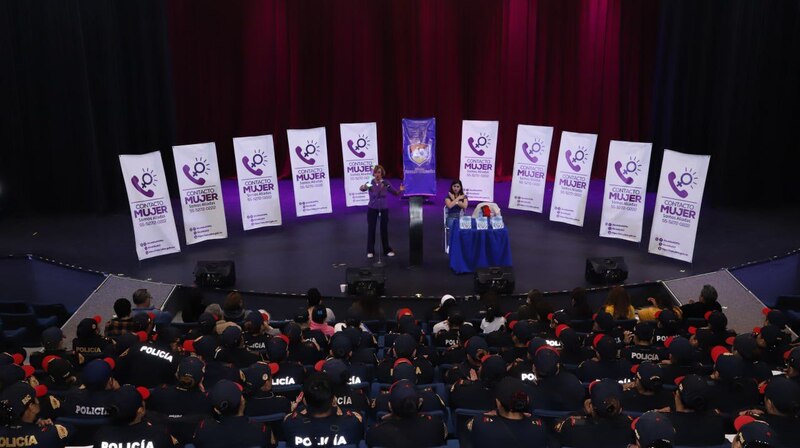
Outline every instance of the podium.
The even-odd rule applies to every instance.
[[[423,259],[423,204],[425,200],[425,196],[409,196],[409,257],[411,266],[421,266]]]

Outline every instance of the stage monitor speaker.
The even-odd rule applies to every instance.
[[[475,292],[481,294],[492,290],[500,294],[512,294],[515,287],[515,279],[512,267],[508,266],[494,267],[480,268],[476,271],[475,278]]]
[[[198,261],[194,272],[195,282],[198,286],[207,287],[230,287],[234,285],[236,278],[234,262],[229,260],[222,260],[220,261]]]
[[[595,258],[586,258],[585,279],[592,284],[605,285],[616,284],[624,282],[628,276],[628,269],[623,257],[599,257]]]
[[[382,296],[385,292],[385,272],[382,268],[372,267],[363,267],[361,268],[346,268],[346,275],[347,291],[349,295],[367,296]]]

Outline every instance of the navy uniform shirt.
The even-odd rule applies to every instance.
[[[447,431],[446,426],[440,417],[422,414],[409,418],[401,418],[389,415],[375,426],[369,429],[366,434],[366,442],[369,447],[404,448],[431,447],[444,445],[447,437]]]
[[[244,343],[246,348],[251,351],[262,354],[266,353],[266,345],[268,341],[272,336],[266,333],[256,335],[251,333],[244,333]]]
[[[289,353],[288,360],[297,362],[304,365],[313,365],[317,362],[324,359],[327,351],[323,351],[314,346],[314,344],[308,341],[307,341],[289,346]]]
[[[520,446],[532,448],[547,448],[547,434],[546,429],[541,420],[526,414],[522,420],[512,420],[493,413],[489,413],[474,418],[467,423],[468,437],[474,448],[490,448]]]
[[[61,425],[48,425],[41,427],[33,423],[19,423],[14,425],[0,426],[0,446],[7,447],[41,447],[45,448],[62,447],[66,447],[66,440],[69,435],[67,429]]]
[[[336,408],[329,417],[313,418],[308,415],[307,410],[300,410],[286,416],[283,423],[283,431],[288,446],[293,447],[322,446],[357,445],[363,437],[363,419],[361,415],[355,412]]]
[[[62,416],[69,417],[88,417],[95,418],[108,417],[107,406],[110,405],[113,392],[114,391],[85,389],[80,389],[75,392],[68,394],[62,401],[63,412]]]
[[[476,366],[472,365],[467,361],[455,365],[444,373],[444,379],[447,384],[452,384],[460,380],[469,379],[472,371],[474,371],[475,376],[478,376],[480,365]]]
[[[221,447],[232,448],[271,447],[276,445],[271,429],[265,424],[250,424],[247,416],[226,416],[217,421],[211,418],[203,420],[198,427],[195,436],[194,445],[198,448],[217,448]]]
[[[711,413],[701,413],[693,412],[689,413],[677,412],[671,412],[664,415],[668,417],[676,431],[676,434],[674,442],[676,446],[680,445],[693,446],[715,446],[725,443],[725,427],[723,418]]]
[[[46,356],[53,355],[68,360],[76,369],[79,368],[83,360],[73,352],[68,351],[64,349],[57,349],[55,350],[44,350],[31,353],[29,359],[29,364],[37,370],[43,370],[42,362]]]
[[[633,375],[631,371],[631,364],[625,360],[616,360],[600,361],[591,359],[583,362],[579,365],[577,375],[580,380],[584,382],[590,382],[597,379],[609,378],[617,380],[630,379]]]
[[[639,364],[643,362],[650,362],[657,364],[664,360],[669,359],[669,353],[662,347],[635,345],[623,347],[620,353],[620,358],[626,360],[632,364]]]
[[[500,351],[500,355],[508,365],[514,363],[516,359],[527,360],[528,358],[528,349],[526,346],[520,347],[513,346],[505,348]]]
[[[212,360],[211,360],[206,363],[206,369],[204,374],[203,383],[204,389],[208,391],[218,382],[223,379],[232,381],[238,383],[242,383],[241,370],[230,364]]]
[[[174,384],[176,369],[182,357],[161,344],[147,343],[134,345],[120,355],[118,359],[115,376],[121,384],[131,384],[151,388],[157,387],[163,384]]]
[[[776,434],[778,441],[778,446],[783,447],[800,447],[800,430],[797,429],[800,425],[800,419],[786,416],[781,416],[768,414],[764,414],[756,418],[759,420],[766,421]]]
[[[631,429],[632,418],[622,415],[609,418],[570,417],[555,426],[562,445],[577,448],[627,448],[629,443],[633,443],[633,433]]]
[[[710,401],[709,408],[718,410],[723,413],[734,416],[738,415],[739,410],[752,409],[759,405],[761,398],[756,381],[750,378],[740,378],[732,381],[722,380],[713,380],[709,395]]]
[[[230,355],[234,365],[240,369],[246,368],[257,362],[262,361],[263,357],[257,352],[251,351],[244,347],[237,347],[230,350]]]
[[[110,339],[97,335],[87,338],[77,338],[73,339],[72,344],[73,351],[84,358],[83,364],[95,359],[100,359],[114,355],[114,342]]]
[[[537,378],[536,389],[533,395],[537,403],[541,402],[546,403],[542,408],[561,411],[575,411],[583,409],[584,400],[586,395],[586,390],[575,375],[562,369],[555,375],[543,378]]]
[[[103,426],[94,434],[94,446],[98,447],[107,446],[114,444],[121,447],[130,446],[135,442],[141,444],[135,446],[140,446],[144,448],[151,448],[173,447],[177,445],[176,441],[162,425],[154,425],[148,422],[140,422],[133,425],[125,425]]]
[[[285,397],[276,395],[271,391],[258,391],[254,394],[246,397],[246,405],[244,413],[248,416],[261,416],[275,414],[279,413],[284,414],[288,414],[291,410],[291,402]]]
[[[167,386],[165,385],[153,390],[147,402],[147,406],[148,410],[177,418],[187,415],[195,415],[199,414],[208,415],[212,412],[212,406],[210,400],[206,394],[197,389],[187,389],[176,386]]]
[[[496,407],[494,392],[488,388],[480,381],[463,381],[452,385],[450,392],[450,406],[455,409],[459,408],[483,410],[490,410]]]
[[[433,366],[428,360],[419,357],[411,359],[415,369],[418,384],[428,384],[433,382],[434,370]],[[396,358],[387,356],[376,368],[376,377],[379,383],[393,383],[393,368]]]
[[[279,371],[274,375],[273,382],[273,386],[285,386],[302,385],[305,374],[305,370],[304,366],[296,362],[290,361],[285,361],[280,363],[279,364]]]
[[[339,407],[345,410],[349,410],[358,412],[364,416],[366,412],[371,409],[371,402],[362,389],[351,389],[350,387],[346,387],[342,390],[336,392],[335,397],[336,402]]]
[[[662,390],[655,391],[653,395],[643,395],[634,388],[623,392],[620,402],[624,411],[642,412],[642,413],[653,410],[665,408],[670,408],[674,406],[674,397],[672,392],[661,389]]]
[[[416,387],[417,392],[422,399],[422,404],[420,408],[420,412],[441,411],[445,411],[446,406],[442,398],[431,388],[422,388]],[[389,399],[390,395],[388,389],[384,390],[381,390],[379,394],[375,399],[374,408],[376,413],[383,412],[390,412],[389,405]]]

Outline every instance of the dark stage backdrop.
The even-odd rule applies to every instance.
[[[400,118],[436,116],[437,120],[439,177],[457,177],[461,119],[499,119],[497,179],[510,179],[517,123],[554,126],[556,149],[562,130],[599,133],[598,150],[593,175],[603,177],[610,139],[654,141],[651,189],[655,187],[663,148],[713,155],[707,194],[711,203],[800,202],[790,168],[797,159],[797,141],[787,133],[800,125],[800,1],[697,0],[230,0],[9,0],[0,2],[0,108],[0,208],[28,211],[102,211],[126,208],[116,155],[162,149],[171,183],[175,184],[169,145],[216,141],[224,175],[234,176],[231,137],[274,133],[280,173],[289,175],[285,129],[327,126],[332,176],[342,175],[338,123],[377,121],[381,159],[392,176],[401,176]]]

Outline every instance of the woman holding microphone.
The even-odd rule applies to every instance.
[[[373,170],[373,177],[368,183],[360,187],[360,191],[369,191],[368,214],[367,212],[368,227],[367,258],[374,258],[375,234],[375,227],[378,216],[380,215],[380,230],[383,254],[389,257],[394,257],[395,253],[389,245],[388,236],[388,213],[387,192],[397,196],[405,190],[404,185],[400,185],[399,189],[395,189],[389,182],[384,179],[385,175],[385,169],[380,165],[376,165]]]

